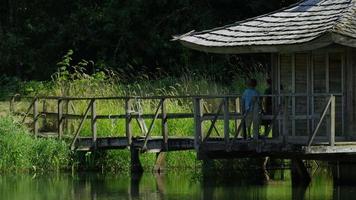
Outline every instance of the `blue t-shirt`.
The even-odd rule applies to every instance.
[[[253,107],[253,103],[254,97],[258,102],[260,94],[259,93],[257,90],[250,88],[249,88],[245,90],[242,97],[242,100],[244,104],[243,107],[244,105],[245,112],[251,112]]]

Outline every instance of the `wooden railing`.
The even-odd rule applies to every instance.
[[[125,136],[127,139],[127,145],[130,146],[133,137],[132,128],[132,120],[136,119],[143,134],[140,136],[144,138],[142,149],[146,149],[148,140],[151,138],[154,127],[157,120],[161,120],[161,135],[163,139],[164,147],[168,148],[168,141],[170,136],[174,136],[176,133],[169,133],[168,124],[169,119],[190,119],[194,120],[194,130],[190,130],[195,139],[195,148],[197,149],[211,140],[218,139],[225,143],[226,151],[230,151],[232,147],[238,139],[246,139],[246,128],[244,127],[247,113],[243,113],[241,107],[241,96],[237,95],[215,96],[211,95],[189,96],[174,96],[130,97],[101,97],[93,98],[61,97],[23,97],[16,95],[10,100],[10,108],[13,113],[23,115],[22,122],[25,122],[27,118],[32,118],[33,135],[38,136],[39,132],[39,119],[50,117],[56,118],[57,126],[57,138],[62,139],[66,131],[64,125],[69,120],[80,120],[79,124],[75,131],[65,135],[71,137],[71,146],[73,150],[80,135],[85,121],[90,120],[91,132],[91,136],[94,146],[98,137],[97,121],[107,119],[121,119],[125,120]],[[253,140],[259,141],[260,120],[270,120],[270,125],[265,132],[269,133],[272,130],[275,139],[281,139],[284,144],[288,144],[289,130],[289,124],[294,116],[290,115],[289,110],[291,99],[298,97],[307,97],[309,102],[310,95],[300,94],[288,94],[284,95],[262,95],[261,98],[273,98],[273,113],[268,115],[262,114],[256,99],[253,111]],[[329,109],[330,111],[330,127],[328,135],[330,145],[334,145],[335,141],[335,95],[325,94],[318,94],[313,97],[323,97],[328,98],[327,104],[318,117],[308,111],[303,117],[308,120],[318,120],[318,123],[309,138],[307,146],[312,145],[318,132],[322,122],[326,116]],[[123,101],[124,113],[113,114],[97,114],[97,102],[104,100]],[[158,102],[154,109],[155,113],[142,113],[132,112],[134,104],[136,100],[152,100]],[[167,110],[167,100],[179,100],[187,104],[192,105],[191,112],[179,113],[173,113]],[[83,114],[77,114],[73,107],[73,114],[63,108],[76,101],[87,102],[86,108]],[[30,100],[30,104],[25,112],[19,113],[16,109],[16,102],[22,99]],[[48,101],[55,101],[57,109],[56,112],[48,112],[46,108]],[[140,119],[152,119],[147,130],[140,125]],[[222,129],[217,126],[218,121],[223,121]],[[234,121],[235,130],[231,131],[231,121]],[[207,104],[208,101],[215,101],[211,106]],[[203,125],[207,120],[211,124]],[[40,103],[42,103],[42,109],[38,108]],[[212,138],[214,131],[216,136]]]

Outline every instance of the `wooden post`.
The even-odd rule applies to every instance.
[[[162,121],[162,133],[164,145],[164,150],[168,151],[168,126],[167,121],[166,104],[166,100],[164,99],[162,99],[161,113]]]
[[[202,99],[200,98],[194,98],[194,113],[195,131],[195,138],[194,145],[197,152],[199,151],[200,146],[202,139],[202,134],[203,130],[202,127],[203,109]]]
[[[16,95],[12,96],[12,97],[10,101],[10,113],[14,113],[15,111],[14,104],[15,106],[15,100],[17,95]]]
[[[139,156],[139,149],[135,148],[132,145],[130,149],[131,155],[131,173],[141,173],[143,172],[143,168],[140,161]]]
[[[335,109],[336,103],[335,96],[332,95],[330,98],[331,98],[330,113],[330,127],[329,144],[330,146],[334,146],[335,144]]]
[[[286,144],[287,143],[288,131],[288,112],[289,100],[288,96],[285,96],[284,102],[283,115],[283,134],[282,132],[283,136],[283,144]]]
[[[309,173],[308,173],[307,169],[304,164],[302,160],[295,158],[291,160],[291,161],[292,185],[301,186],[307,186],[311,182],[311,178]]]
[[[38,133],[39,125],[38,120],[39,116],[38,107],[38,98],[36,98],[34,99],[33,108],[33,128],[34,136],[37,137]]]
[[[165,169],[164,170],[165,166],[165,152],[158,152],[160,153],[156,153],[156,159],[155,164],[153,170],[156,173],[162,173]]]
[[[128,142],[129,147],[130,146],[132,142],[132,128],[131,123],[132,117],[131,119],[131,115],[130,111],[131,112],[132,105],[131,98],[130,100],[129,98],[125,100],[125,126],[126,131],[125,131]]]
[[[239,111],[241,111],[240,108],[240,98],[236,98],[235,101],[235,115],[237,115],[242,112]],[[235,133],[236,133],[241,122],[239,122],[238,118],[235,118]]]
[[[229,121],[230,117],[229,112],[229,98],[225,97],[224,100],[224,137],[226,150],[228,148],[229,140]]]
[[[259,122],[260,115],[259,112],[260,112],[258,99],[255,98],[253,108],[253,134],[254,140],[258,140],[259,134],[260,123]]]
[[[47,108],[46,99],[43,99],[42,108],[42,112],[44,113],[48,112],[47,111]],[[45,113],[44,115],[42,117],[42,122],[44,127],[46,127],[47,121],[47,117]]]
[[[96,103],[95,99],[92,99],[91,106],[91,125],[92,137],[92,141],[94,148],[96,148],[97,132],[97,125],[96,121],[97,123],[96,112]]]
[[[63,101],[62,99],[58,99],[57,104],[57,113],[58,129],[58,139],[61,139],[63,134]]]

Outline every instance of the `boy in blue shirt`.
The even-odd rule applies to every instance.
[[[246,137],[246,129],[247,131],[247,137],[252,137],[251,134],[251,126],[253,121],[254,115],[253,117],[254,109],[259,109],[259,99],[260,95],[258,91],[255,89],[257,85],[257,80],[255,79],[250,79],[247,83],[248,88],[244,91],[242,98],[242,110],[245,117],[245,125],[244,129],[245,134],[244,137]],[[254,106],[256,105],[257,107]],[[257,127],[259,126],[254,126]]]

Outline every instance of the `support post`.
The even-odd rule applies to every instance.
[[[292,178],[292,184],[295,185],[300,185],[305,186],[309,184],[311,180],[311,178],[302,160],[296,158],[291,160],[292,170],[291,168]]]
[[[57,112],[58,116],[57,114],[58,128],[58,139],[62,139],[63,131],[63,101],[62,99],[58,99],[57,104]]]
[[[194,145],[197,152],[199,152],[201,141],[202,143],[202,134],[203,130],[202,127],[203,109],[202,99],[200,98],[194,98],[194,113],[195,131],[195,136]]]
[[[329,144],[330,146],[334,146],[335,144],[335,109],[336,103],[335,96],[332,95],[331,97],[330,114],[330,127]]]
[[[33,132],[35,137],[37,137],[39,128],[39,124],[38,119],[39,119],[38,104],[38,98],[36,98],[34,99],[33,110]]]
[[[139,149],[135,148],[136,147],[131,146],[130,150],[131,154],[131,173],[141,173],[143,172],[143,168],[140,161],[139,156]]]
[[[153,171],[154,169],[154,172],[158,173],[162,173],[164,171],[165,165],[165,152],[160,152],[156,154],[156,158],[155,165]]]
[[[283,143],[285,146],[287,142],[288,132],[288,111],[289,99],[287,95],[284,100],[283,117]]]
[[[92,143],[94,148],[96,148],[97,132],[97,126],[96,109],[96,103],[95,99],[92,99],[91,108],[91,123],[92,139]]]
[[[225,97],[224,100],[224,135],[225,145],[226,149],[228,149],[229,141],[229,122],[230,118],[229,111],[229,98]]]
[[[125,129],[126,129],[125,131],[128,143],[128,146],[130,146],[132,142],[132,132],[131,119],[132,121],[130,110],[131,112],[132,104],[131,99],[126,99],[125,102]]]
[[[163,148],[166,152],[168,149],[168,126],[167,119],[166,104],[166,100],[164,99],[162,99],[161,113],[162,129],[162,133],[164,146]]]

